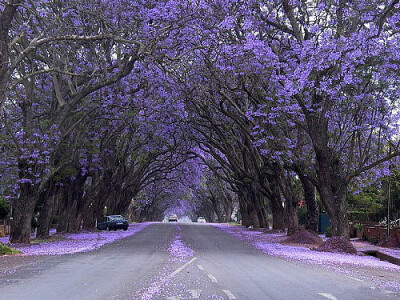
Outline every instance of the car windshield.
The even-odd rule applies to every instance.
[[[110,220],[123,220],[123,217],[119,215],[115,215],[113,216],[109,216]]]

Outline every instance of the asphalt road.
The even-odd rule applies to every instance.
[[[105,246],[98,250],[79,254],[40,258],[34,263],[26,264],[15,271],[0,274],[0,299],[14,300],[53,299],[164,299],[172,300],[189,299],[264,299],[399,299],[399,294],[389,293],[385,290],[371,289],[371,282],[361,281],[330,270],[324,267],[289,261],[269,256],[240,241],[216,228],[207,224],[155,223],[133,236]],[[193,256],[186,259],[179,259],[172,256],[167,250],[179,234],[184,242],[194,251]]]

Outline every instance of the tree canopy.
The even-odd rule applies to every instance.
[[[53,221],[57,219],[59,231],[76,231],[82,228],[91,229],[106,207],[108,213],[131,213],[141,220],[160,220],[164,215],[173,213],[202,216],[219,221],[229,221],[234,209],[238,209],[245,225],[281,229],[289,227],[288,234],[298,231],[297,208],[301,199],[307,204],[307,228],[316,230],[318,209],[326,210],[332,222],[334,235],[349,237],[348,204],[359,202],[355,193],[376,187],[394,170],[399,153],[399,119],[400,5],[398,0],[356,1],[328,0],[311,1],[283,0],[206,1],[202,0],[166,1],[92,1],[44,1],[0,0],[0,43],[1,185],[13,211],[11,242],[29,242],[31,217],[39,213],[39,235],[46,236]]]

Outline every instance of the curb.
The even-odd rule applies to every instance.
[[[378,250],[367,250],[363,251],[359,251],[367,255],[376,257],[380,259],[381,260],[387,261],[393,264],[399,265],[400,267],[400,258],[392,256],[386,253],[382,252]]]

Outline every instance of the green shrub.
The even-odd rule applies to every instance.
[[[0,244],[0,255],[8,255],[21,254],[22,252],[18,250],[12,248],[8,246],[1,243]]]
[[[329,227],[328,226],[325,232],[326,237],[332,237],[333,235],[333,228],[331,224]]]
[[[9,205],[6,201],[4,197],[0,197],[0,220],[1,220],[7,217],[9,213]]]
[[[362,231],[364,227],[364,224],[358,223],[357,222],[354,226],[358,231]]]
[[[307,223],[307,216],[308,218],[307,208],[305,207],[299,207],[297,210],[298,221],[300,225],[306,225]]]

